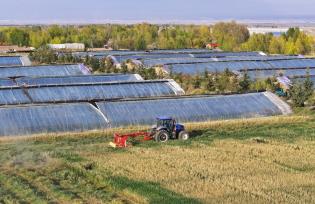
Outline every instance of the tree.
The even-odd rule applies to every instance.
[[[223,50],[225,50],[230,51],[239,49],[240,45],[245,42],[247,41],[250,36],[249,32],[246,26],[244,25],[237,24],[235,21],[228,23],[218,23],[213,26],[212,30],[212,34],[214,38],[221,46]]]
[[[309,71],[304,82],[302,83],[294,83],[289,91],[290,95],[291,100],[292,98],[293,104],[297,107],[302,107],[304,106],[306,101],[310,99],[313,94],[313,85],[314,85],[310,78]]]
[[[251,82],[250,79],[249,74],[248,76],[247,72],[245,72],[242,77],[240,81],[239,82],[239,91],[242,92],[247,92],[249,90]]]
[[[285,39],[282,37],[273,37],[270,42],[269,47],[269,53],[274,54],[280,54],[284,53],[285,45]]]
[[[34,52],[30,54],[30,56],[31,60],[36,62],[38,63],[42,63],[49,64],[54,63],[58,60],[58,56],[57,55],[53,50],[46,46],[44,46],[38,49]]]
[[[269,51],[269,47],[271,42],[273,38],[273,35],[271,34],[253,34],[249,39],[248,41],[241,45],[242,50],[247,51],[260,51],[267,52]]]
[[[13,29],[9,29],[8,36],[8,38],[9,44],[14,45],[24,46],[28,46],[29,44],[30,38],[29,33],[21,29],[15,28],[11,28]]]
[[[297,38],[295,44],[296,50],[297,48],[297,53],[300,54],[304,54],[302,55],[310,53],[312,51],[313,43],[314,43],[312,38],[308,36],[303,32],[301,32]]]
[[[308,99],[307,94],[306,95],[304,87],[302,83],[295,83],[291,88],[289,92],[290,92],[290,98],[292,99],[294,106],[299,107],[304,107],[305,103]]]
[[[143,36],[139,36],[135,43],[135,49],[138,50],[144,50],[148,47],[147,46],[146,42]]]
[[[207,77],[206,90],[210,92],[216,91],[214,90],[216,89],[213,78],[209,77],[208,79]]]
[[[0,45],[6,44],[6,37],[5,32],[1,31],[0,32]]]
[[[199,89],[201,86],[201,80],[199,76],[200,75],[198,75],[194,77],[193,81],[193,85],[194,89]]]
[[[298,27],[292,28],[293,27],[289,28],[287,32],[283,34],[286,39],[289,40],[290,38],[294,40],[292,41],[296,41],[298,37],[299,36],[301,31],[300,30]]]
[[[305,81],[304,80],[303,86],[304,84],[305,94],[308,99],[313,95],[313,88],[314,84],[311,79],[310,77],[309,68],[308,68]]]

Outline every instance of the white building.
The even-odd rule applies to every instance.
[[[69,50],[84,51],[85,49],[85,45],[82,43],[67,43],[63,44],[48,44],[48,45],[51,49],[58,50]]]

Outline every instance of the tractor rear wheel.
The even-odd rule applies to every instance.
[[[189,134],[185,131],[181,131],[178,136],[178,139],[181,140],[188,140],[189,138]]]
[[[155,136],[155,140],[158,142],[167,142],[169,139],[169,133],[167,131],[163,130],[162,130],[158,132],[157,132]]]

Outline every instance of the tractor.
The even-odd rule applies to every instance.
[[[151,128],[151,137],[152,137],[158,142],[166,142],[170,139],[176,139],[185,140],[189,139],[189,135],[185,130],[185,129],[184,125],[176,123],[176,120],[171,117],[158,117],[157,120],[157,124]]]
[[[152,127],[150,131],[146,132],[138,132],[127,134],[119,135],[121,134],[115,133],[114,136],[114,142],[110,142],[110,146],[123,148],[128,146],[127,143],[128,138],[133,138],[143,136],[143,141],[154,140],[158,142],[166,142],[170,139],[174,139],[187,140],[189,139],[189,135],[185,130],[185,129],[184,125],[176,123],[176,120],[171,117],[158,117],[157,119],[156,117],[157,124]]]

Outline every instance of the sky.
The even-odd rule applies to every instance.
[[[291,19],[315,19],[314,9],[315,7],[315,0],[2,0],[1,5],[0,22],[10,22],[14,21],[19,22],[91,22],[124,21],[175,21],[204,20],[229,20],[233,19],[237,20],[241,19],[266,20]]]

